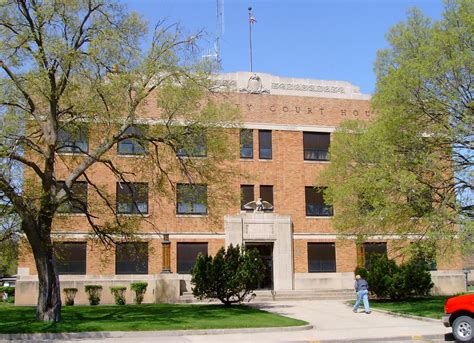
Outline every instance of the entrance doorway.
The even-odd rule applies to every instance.
[[[258,250],[266,268],[264,272],[264,277],[257,289],[273,289],[273,242],[246,242],[245,244],[246,248],[250,249],[254,249],[254,248]]]

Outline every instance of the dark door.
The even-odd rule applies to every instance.
[[[263,242],[248,242],[244,244],[249,250],[254,248],[258,250],[263,261],[265,265],[264,277],[258,288],[259,289],[273,289],[273,243]]]

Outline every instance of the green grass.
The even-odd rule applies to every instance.
[[[380,309],[393,312],[418,316],[440,319],[444,314],[444,305],[449,296],[435,296],[423,298],[413,299],[402,301],[378,300],[370,300],[370,307],[376,309]]]
[[[159,304],[115,306],[83,306],[63,307],[62,314],[62,322],[54,324],[35,321],[35,307],[18,307],[8,304],[0,304],[0,333],[82,332],[93,331],[134,331],[167,330],[212,329],[299,326],[307,324],[303,321],[281,316],[242,305],[226,308],[221,305],[187,305]]]

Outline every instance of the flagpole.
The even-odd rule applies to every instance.
[[[251,13],[252,7],[248,7],[249,15],[249,34],[250,56],[250,71],[253,72],[252,54],[252,17]]]

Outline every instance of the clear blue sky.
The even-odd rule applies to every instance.
[[[253,6],[253,15],[257,21],[253,27],[253,71],[269,73],[281,76],[348,81],[360,87],[363,93],[373,93],[375,86],[375,78],[373,67],[376,56],[376,51],[387,46],[384,36],[391,26],[405,19],[407,8],[418,7],[426,15],[434,19],[440,19],[443,8],[443,0],[249,0],[224,0],[224,31],[221,47],[222,68],[224,72],[249,71],[248,7]],[[129,9],[139,13],[152,24],[165,17],[171,22],[178,22],[191,32],[201,29],[207,30],[209,42],[203,44],[211,49],[216,31],[216,0],[121,0],[127,4]]]

